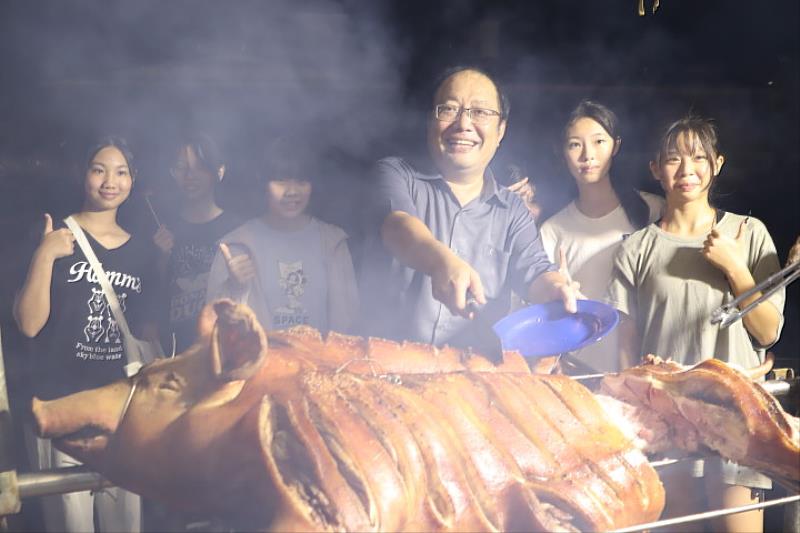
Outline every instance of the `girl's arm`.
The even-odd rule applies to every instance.
[[[639,250],[638,242],[633,244],[629,241],[622,244],[615,254],[610,283],[607,288],[605,300],[619,311],[620,320],[618,326],[618,359],[620,371],[639,364],[642,356],[641,349],[642,340],[638,330],[636,321],[638,294],[641,289],[638,283],[641,279],[636,266]]]
[[[748,265],[746,248],[749,241],[747,237],[747,218],[740,225],[737,235],[733,238],[719,233],[716,228],[712,230],[707,239],[702,252],[705,258],[725,274],[734,297],[738,296],[755,286],[756,282]],[[743,324],[750,335],[762,346],[769,346],[776,341],[781,322],[781,315],[778,309],[770,302],[764,301],[743,317]],[[761,293],[757,292],[742,302],[741,308],[745,307],[760,297]]]
[[[33,255],[24,284],[15,297],[13,312],[15,320],[21,332],[26,336],[31,338],[36,336],[44,327],[49,317],[51,303],[50,296],[53,268],[56,259],[71,255],[74,251],[74,237],[70,230],[65,228],[54,231],[52,220],[49,214],[45,214],[45,226],[40,243]]]
[[[639,364],[641,360],[641,345],[635,322],[631,317],[624,313],[620,313],[620,322],[618,326],[618,339],[619,359],[620,371]]]
[[[749,334],[762,346],[769,346],[776,342],[781,320],[781,315],[772,303],[764,301],[753,309],[742,318],[745,327]],[[756,283],[749,269],[742,268],[725,273],[733,293],[735,297],[754,287]],[[758,292],[744,300],[740,305],[742,309],[760,297],[762,293]]]

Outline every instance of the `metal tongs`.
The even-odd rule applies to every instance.
[[[770,276],[752,288],[743,293],[730,302],[719,307],[712,314],[710,320],[711,324],[715,324],[719,323],[723,328],[727,327],[741,318],[762,302],[768,298],[775,292],[786,286],[799,277],[800,277],[800,260],[787,266],[781,270]],[[763,294],[757,299],[742,309],[737,309],[740,303],[761,290]]]

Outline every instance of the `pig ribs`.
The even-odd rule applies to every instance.
[[[402,382],[349,372],[305,372],[273,389],[262,405],[260,434],[266,462],[282,499],[272,528],[298,530],[469,530],[478,531],[535,530],[562,531],[610,529],[658,518],[664,503],[663,487],[643,454],[615,426],[604,421],[602,408],[587,389],[566,377],[489,372],[463,372],[402,375]]]

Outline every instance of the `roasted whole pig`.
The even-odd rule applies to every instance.
[[[100,471],[118,485],[187,510],[201,510],[238,529],[288,531],[336,530],[383,531],[605,530],[657,519],[664,505],[664,489],[642,450],[675,445],[691,451],[706,447],[785,478],[798,479],[798,433],[777,404],[746,377],[722,365],[702,366],[702,386],[692,386],[692,371],[648,365],[608,378],[600,395],[565,376],[531,375],[523,358],[508,352],[500,364],[455,350],[330,334],[324,339],[314,330],[302,327],[266,335],[249,309],[221,300],[201,316],[198,343],[182,355],[150,364],[133,378],[52,401],[33,401],[32,409],[41,436],[54,438],[58,447]],[[708,427],[721,418],[725,427]]]

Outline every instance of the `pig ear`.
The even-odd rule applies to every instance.
[[[199,340],[206,340],[210,338],[214,330],[217,320],[217,315],[214,309],[214,303],[209,303],[204,306],[199,315],[196,328]]]
[[[267,343],[266,336],[254,313],[247,306],[235,303],[229,300],[221,300],[213,303],[213,310],[217,318],[216,323],[211,332],[210,349],[213,374],[227,380],[244,379],[254,374],[263,364],[267,351]],[[200,323],[203,324],[203,316]]]

